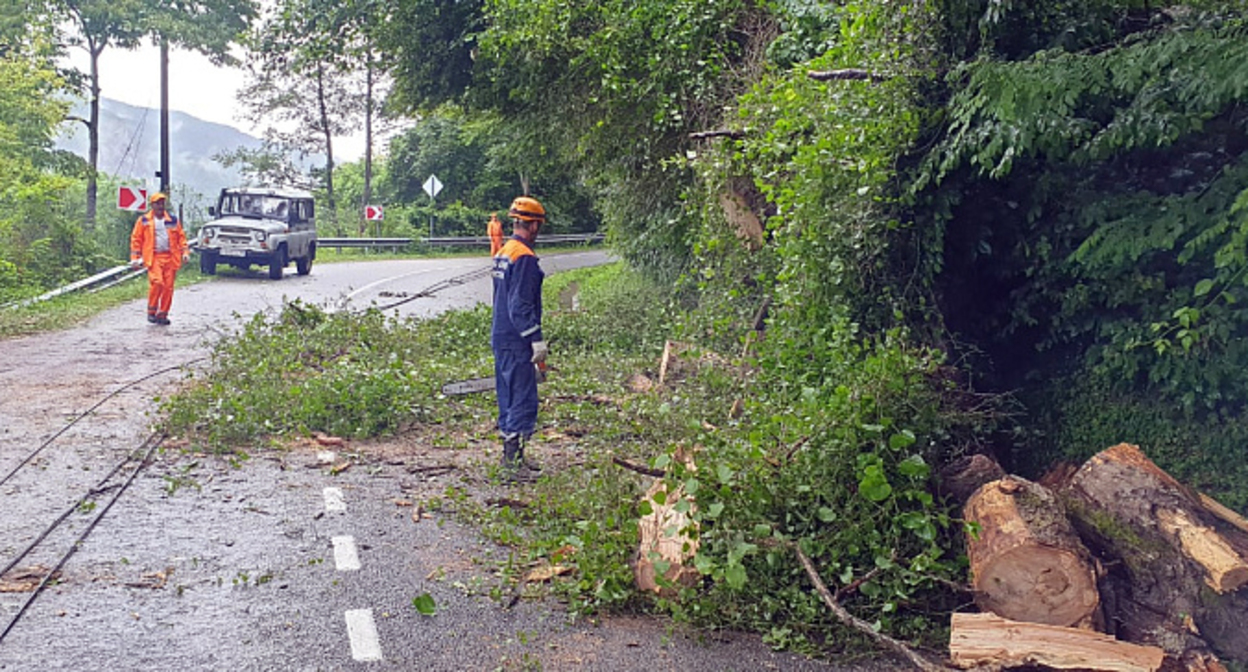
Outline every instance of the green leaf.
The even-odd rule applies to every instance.
[[[734,563],[727,567],[724,574],[726,581],[730,588],[735,590],[739,590],[745,586],[748,577],[744,566],[738,563]]]
[[[1214,285],[1214,281],[1210,279],[1203,279],[1196,284],[1194,291],[1194,297],[1200,297],[1204,296],[1210,292]]]
[[[930,468],[920,455],[911,455],[898,464],[898,471],[905,476],[917,478],[926,478],[930,472]]]
[[[861,479],[858,487],[859,493],[870,501],[879,502],[886,500],[892,495],[892,489],[879,466],[872,466],[865,469],[865,476]]]
[[[889,440],[890,449],[898,450],[907,447],[915,443],[916,439],[915,435],[909,430],[903,430],[900,432],[892,435]]]
[[[426,592],[413,599],[412,604],[415,609],[421,614],[425,616],[433,616],[436,612],[436,605],[434,599],[430,594]]]
[[[820,507],[817,512],[817,516],[822,522],[831,523],[837,519],[837,513],[832,509],[828,507]]]

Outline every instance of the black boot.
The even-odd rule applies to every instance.
[[[523,469],[533,472],[541,472],[541,466],[528,458],[525,453],[530,437],[521,437],[519,448],[519,462]]]
[[[521,442],[519,435],[505,435],[503,437],[503,450],[501,464],[500,463],[502,477],[505,482],[511,483],[516,481],[520,470]]]

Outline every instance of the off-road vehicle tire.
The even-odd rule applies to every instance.
[[[200,254],[199,265],[201,273],[208,276],[215,275],[216,273],[217,260],[214,254],[206,252],[201,252]]]
[[[287,249],[285,245],[281,245],[275,252],[270,261],[269,268],[269,278],[273,280],[278,280],[282,279],[285,266],[288,264],[287,253]]]
[[[309,274],[311,270],[315,253],[315,248],[310,248],[307,255],[304,257],[296,259],[296,264],[297,274],[301,276],[305,276]]]

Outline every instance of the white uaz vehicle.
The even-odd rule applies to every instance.
[[[214,275],[218,264],[227,264],[244,270],[254,265],[267,266],[270,279],[281,279],[286,266],[293,260],[299,275],[308,275],[315,257],[317,237],[314,215],[314,202],[311,193],[297,190],[244,187],[221,190],[216,207],[209,207],[209,214],[213,219],[199,229],[197,240],[201,271],[207,275]]]

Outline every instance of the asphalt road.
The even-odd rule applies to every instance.
[[[439,458],[432,446],[407,444],[373,447],[340,474],[328,468],[344,458],[310,442],[290,450],[259,452],[240,464],[168,450],[139,477],[65,565],[60,576],[0,641],[0,669],[7,670],[654,670],[830,669],[822,664],[771,651],[755,637],[733,634],[691,637],[651,619],[613,618],[572,622],[554,600],[521,600],[511,609],[488,594],[505,551],[445,517],[415,515],[414,501],[445,488],[449,476],[426,476],[419,465]],[[0,342],[0,526],[0,562],[6,564],[147,435],[157,397],[177,384],[178,372],[164,370],[205,356],[209,343],[258,311],[276,311],[288,298],[341,308],[390,303],[485,267],[484,259],[351,262],[314,267],[310,276],[271,281],[261,275],[226,271],[215,280],[178,291],[168,327],[147,325],[141,302],[108,311],[80,328]],[[488,277],[407,302],[397,311],[422,317],[489,299]],[[79,511],[18,567],[52,568],[96,512]],[[543,257],[548,273],[604,261],[603,252]],[[31,593],[0,591],[0,628],[8,625]],[[122,385],[147,376],[152,378],[115,396],[51,443],[49,438]],[[438,607],[435,616],[421,615],[412,599],[428,593]],[[45,444],[26,467],[11,471]]]

